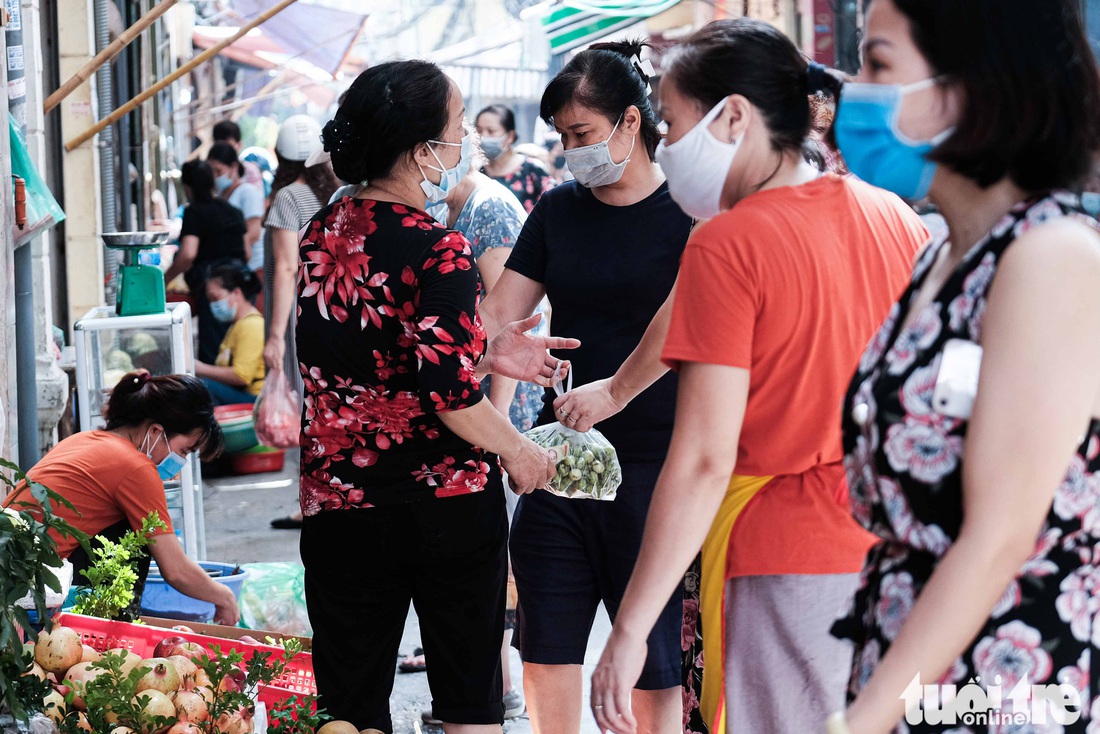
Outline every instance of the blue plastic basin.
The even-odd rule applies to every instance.
[[[154,562],[151,566],[141,601],[141,613],[147,615],[196,622],[210,622],[216,613],[214,604],[187,596],[169,585],[160,574]],[[239,601],[243,582],[247,576],[247,572],[233,564],[213,562],[202,562],[198,564],[216,581],[229,587]]]

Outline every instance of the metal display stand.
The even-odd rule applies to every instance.
[[[105,428],[103,410],[112,389],[124,375],[134,369],[145,368],[154,376],[170,374],[195,374],[190,308],[187,303],[170,303],[164,313],[138,316],[116,316],[114,307],[97,307],[75,324],[76,370],[80,431]],[[206,560],[206,550],[201,471],[198,456],[192,452],[179,476],[165,482],[164,486],[170,518],[187,556],[197,561]]]

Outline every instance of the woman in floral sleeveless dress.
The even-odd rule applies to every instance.
[[[1076,197],[1059,192],[1085,177],[1100,145],[1100,79],[1073,0],[1027,3],[1014,0],[871,0],[867,19],[865,71],[842,95],[835,129],[841,151],[855,175],[915,200],[930,196],[949,222],[949,233],[924,251],[909,287],[860,361],[842,411],[846,462],[854,517],[880,539],[866,561],[854,602],[833,632],[855,643],[848,709],[828,718],[829,734],[1009,732],[1030,733],[1100,733],[1100,688],[1091,660],[1100,640],[1100,260],[1100,226],[1081,211]],[[1061,683],[1066,706],[1013,696]],[[1010,115],[1012,124],[989,124]]]

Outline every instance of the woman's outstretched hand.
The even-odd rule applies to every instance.
[[[576,349],[581,343],[578,339],[534,335],[527,333],[540,323],[542,316],[539,312],[524,320],[511,323],[489,342],[485,357],[478,367],[478,374],[491,373],[548,387],[560,380],[561,375],[567,374],[569,363],[551,355],[548,350]]]
[[[625,408],[626,402],[616,398],[611,392],[611,377],[575,388],[557,398],[554,403],[555,415],[563,425],[580,432],[588,432],[595,425],[620,412]]]

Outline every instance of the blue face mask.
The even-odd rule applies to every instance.
[[[927,196],[938,166],[928,158],[930,153],[954,132],[952,127],[928,141],[913,141],[899,131],[898,122],[901,104],[905,95],[935,86],[937,80],[929,79],[909,85],[891,85],[848,83],[844,85],[836,114],[835,133],[839,149],[852,173],[871,185],[888,190],[907,200],[918,201]]]
[[[490,161],[497,159],[501,155],[505,148],[504,144],[505,136],[497,136],[495,137],[482,137],[481,142],[481,148],[483,152]]]
[[[460,143],[450,143],[442,141],[428,141],[428,147],[439,164],[439,167],[429,165],[428,167],[441,173],[441,179],[439,184],[432,183],[421,168],[422,175],[424,179],[421,183],[421,187],[427,199],[427,204],[437,204],[444,201],[449,191],[469,173],[471,163],[473,136],[468,132],[462,139]],[[461,149],[459,162],[452,168],[444,168],[442,163],[432,146],[432,145],[459,146]]]
[[[179,474],[186,464],[186,458],[172,451],[169,444],[169,454],[160,462],[156,466],[159,476],[162,481],[167,481]],[[147,450],[142,449],[151,460],[152,452],[161,438],[157,438]],[[142,445],[144,447],[149,437],[147,433]],[[166,434],[162,433],[161,437],[165,438],[166,446],[167,444]]]
[[[230,323],[234,321],[237,307],[230,305],[228,296],[219,300],[209,302],[210,309],[213,316],[217,321],[224,323]]]
[[[215,188],[217,193],[221,194],[232,185],[232,179],[227,175],[216,176],[215,183]]]

